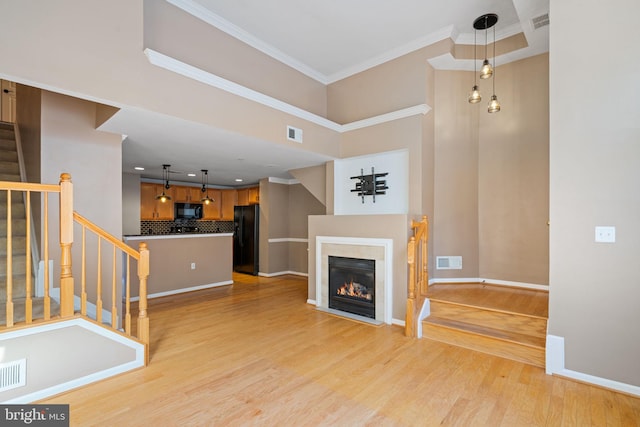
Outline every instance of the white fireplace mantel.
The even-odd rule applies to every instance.
[[[355,258],[362,258],[375,259],[376,263],[376,319],[387,324],[392,324],[393,272],[393,239],[326,236],[316,236],[316,307],[328,309],[328,255],[343,256],[351,256]],[[382,255],[375,255],[380,253],[382,248]]]

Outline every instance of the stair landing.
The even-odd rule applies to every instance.
[[[423,320],[423,337],[519,361],[541,367],[545,366],[545,347],[548,312],[548,292],[536,290],[499,286],[481,283],[456,283],[430,285],[427,297],[430,301],[431,315]]]

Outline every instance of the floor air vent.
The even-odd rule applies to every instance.
[[[26,359],[23,359],[0,364],[0,392],[3,392],[12,389],[24,386],[26,385]]]

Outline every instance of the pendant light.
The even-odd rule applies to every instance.
[[[205,198],[204,196],[200,201],[207,205],[216,201],[214,199],[209,197],[208,192],[208,170],[204,170],[201,170],[202,174],[202,187],[201,189],[202,193],[206,193]],[[206,186],[205,183],[205,178],[206,180]]]
[[[494,61],[493,67],[494,71],[493,72],[494,75],[492,84],[493,88],[493,92],[490,101],[488,105],[488,112],[490,113],[499,112],[501,107],[499,102],[495,93],[495,83],[496,79],[495,74],[495,25],[493,28],[494,33],[493,54],[493,63]]]
[[[478,18],[474,22],[474,29],[480,29],[484,28],[485,32],[485,58],[482,65],[480,73],[480,79],[486,79],[491,78],[493,74],[493,69],[488,59],[487,50],[488,52],[488,29],[494,26],[497,22],[498,18],[496,14],[485,14]],[[495,46],[495,30],[494,32],[494,48]]]
[[[476,67],[477,63],[477,47],[476,38],[477,30],[474,29],[474,84],[472,90],[468,96],[468,103],[475,104],[481,101],[482,98],[477,85],[477,71]]]
[[[165,194],[165,189],[170,189],[169,178],[169,171],[170,165],[166,164],[163,164],[163,180],[165,181],[165,185],[164,186],[161,194],[156,196],[156,200],[160,200],[163,203],[171,199],[170,195]]]

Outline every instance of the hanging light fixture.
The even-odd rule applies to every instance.
[[[475,104],[481,101],[482,98],[477,85],[477,71],[476,67],[477,61],[477,48],[476,37],[477,31],[474,27],[474,84],[472,90],[468,96],[468,103]]]
[[[482,65],[480,73],[480,79],[486,79],[491,78],[493,74],[493,68],[489,62],[487,53],[488,49],[488,29],[495,26],[498,20],[498,15],[491,13],[478,17],[473,24],[475,30],[484,29],[485,31],[485,58]],[[494,31],[494,48],[495,46],[495,29]]]
[[[205,198],[204,196],[200,201],[207,205],[216,201],[214,199],[209,197],[208,192],[208,170],[204,170],[201,170],[202,174],[202,187],[201,189],[202,193],[206,193]],[[206,186],[205,183],[205,178],[206,180]]]
[[[495,93],[495,47],[496,43],[495,26],[498,21],[498,15],[493,13],[488,13],[476,18],[473,23],[474,31],[474,75],[476,77],[477,51],[477,40],[476,35],[478,30],[485,30],[485,57],[480,72],[480,79],[487,79],[493,77],[492,85],[493,89],[492,95],[488,107],[488,112],[492,113],[500,111],[500,106]],[[481,96],[478,88],[477,81],[474,76],[474,85],[468,96],[468,102],[474,104],[481,101]],[[488,59],[488,29],[493,28],[493,67]]]
[[[488,112],[490,113],[499,112],[501,107],[499,102],[495,93],[495,83],[496,79],[495,74],[495,25],[493,28],[494,33],[493,54],[493,59],[494,65],[493,63],[494,73],[493,80],[492,84],[493,88],[491,99],[488,105]]]
[[[164,186],[161,194],[156,196],[156,200],[160,200],[163,203],[171,199],[170,195],[165,194],[165,189],[170,189],[169,178],[169,171],[170,165],[166,164],[163,164],[163,181],[165,181],[165,185]]]

